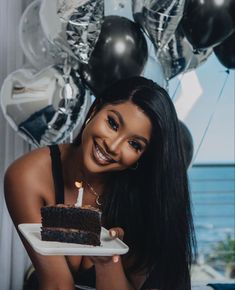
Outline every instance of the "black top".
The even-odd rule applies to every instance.
[[[51,158],[51,162],[52,172],[54,184],[56,201],[56,204],[63,204],[64,202],[64,184],[63,177],[62,166],[61,162],[59,146],[57,145],[53,145],[49,146]]]
[[[50,145],[49,147],[50,151],[51,159],[52,172],[55,190],[56,204],[64,204],[64,184],[62,166],[61,162],[59,146],[57,145]],[[80,270],[76,273],[74,278],[76,287],[76,289],[83,290],[83,289],[90,290],[96,289],[95,288],[96,274],[94,265],[90,268],[85,270]],[[158,280],[157,276],[157,272],[156,267],[150,274],[141,288],[141,290],[154,289],[158,289],[159,287],[157,280]]]
[[[59,146],[57,145],[51,145],[49,146],[51,159],[51,165],[54,184],[56,204],[63,204],[64,202],[64,184],[62,167],[60,153]],[[75,275],[75,284],[77,289],[87,289],[85,290],[91,289],[95,289],[95,268],[94,266],[89,269],[85,270],[79,270]],[[80,286],[78,285],[84,285],[84,287]]]

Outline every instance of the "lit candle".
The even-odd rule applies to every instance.
[[[82,205],[83,196],[84,188],[82,186],[82,182],[80,182],[76,181],[75,184],[75,185],[78,189],[78,193],[77,200],[75,204],[76,207],[81,207]]]

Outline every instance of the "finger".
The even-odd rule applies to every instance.
[[[93,263],[96,264],[106,264],[110,262],[111,261],[113,261],[112,257],[108,256],[108,257],[97,256],[93,256],[90,258]]]
[[[114,238],[118,238],[122,240],[123,240],[124,235],[124,231],[123,229],[119,227],[114,227],[116,228],[111,228],[109,231],[111,237]]]
[[[114,255],[113,257],[112,255],[112,259],[113,263],[117,263],[119,260],[119,256],[118,255]]]

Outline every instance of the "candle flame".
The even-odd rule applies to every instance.
[[[78,189],[82,187],[82,182],[80,182],[76,181],[75,184],[75,185]]]

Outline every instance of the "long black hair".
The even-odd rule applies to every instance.
[[[128,255],[131,262],[127,271],[131,273],[146,269],[150,273],[157,273],[160,290],[190,290],[190,266],[192,262],[195,245],[195,239],[192,218],[190,197],[187,176],[187,171],[184,159],[180,135],[179,123],[173,103],[165,90],[152,81],[142,77],[133,77],[122,80],[112,85],[103,92],[101,96],[96,98],[88,114],[88,119],[94,110],[98,111],[106,105],[111,104],[121,103],[129,100],[138,106],[150,119],[152,123],[152,136],[147,149],[141,157],[136,170],[129,169],[112,173],[112,177],[103,195],[103,201],[102,208],[104,224],[107,228],[118,226],[123,228],[125,232],[124,241],[131,247]],[[74,144],[80,144],[81,135],[80,133]]]

